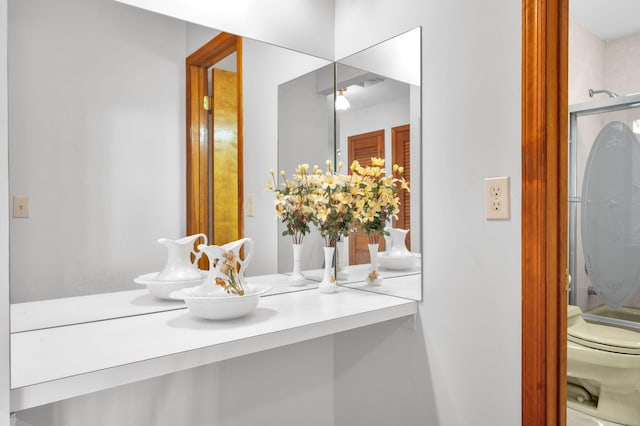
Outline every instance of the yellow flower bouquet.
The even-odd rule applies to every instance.
[[[313,186],[314,190],[312,196],[314,213],[311,217],[311,221],[318,229],[325,242],[325,247],[335,247],[340,237],[348,237],[355,219],[355,207],[351,177],[347,175],[340,174],[339,171],[342,167],[342,163],[339,164],[338,171],[333,170],[332,163],[328,160],[326,164],[328,169],[324,172],[315,165],[313,172]]]
[[[358,161],[354,161],[350,166],[355,204],[355,219],[363,234],[368,235],[370,244],[378,243],[380,235],[389,235],[385,228],[391,218],[397,218],[400,202],[397,194],[400,189],[409,191],[408,184],[402,176],[403,168],[393,164],[391,176],[386,175],[384,159],[372,157],[370,166],[362,167]]]
[[[270,172],[272,177],[272,181],[268,182],[266,188],[274,192],[275,196],[275,206],[276,214],[287,228],[282,232],[282,236],[291,235],[294,244],[302,244],[304,236],[310,232],[309,223],[312,223],[312,218],[314,215],[313,196],[315,188],[310,175],[308,174],[309,164],[303,164],[298,166],[292,177],[288,180],[284,171],[279,172],[283,180],[279,186],[272,168]]]

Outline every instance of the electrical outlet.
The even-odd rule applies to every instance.
[[[510,213],[509,176],[504,177],[485,178],[485,218],[489,220],[510,220]]]

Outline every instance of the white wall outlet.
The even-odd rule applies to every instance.
[[[485,218],[489,220],[510,220],[510,190],[509,192],[510,181],[508,176],[504,177],[485,178]]]
[[[248,193],[247,196],[247,216],[250,217],[255,217],[255,194],[253,193]]]
[[[13,218],[29,218],[29,198],[25,196],[13,196]]]

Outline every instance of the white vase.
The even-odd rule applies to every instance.
[[[368,244],[368,248],[370,257],[370,266],[368,275],[366,281],[368,285],[373,286],[377,286],[382,285],[383,279],[378,270],[378,252],[379,244]]]
[[[333,272],[333,261],[335,249],[334,247],[324,247],[324,262],[325,262],[323,278],[319,285],[319,289],[320,293],[335,293],[337,290],[337,284]]]
[[[301,272],[301,265],[303,244],[292,244],[293,250],[293,271],[288,280],[288,286],[300,286],[304,285],[306,280],[304,276]]]
[[[348,254],[346,250],[348,246],[347,245],[348,237],[343,238],[345,239],[339,241],[336,243],[337,257],[337,278],[340,280],[348,279],[349,273]]]

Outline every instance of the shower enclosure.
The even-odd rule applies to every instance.
[[[570,121],[569,160],[569,260],[569,272],[572,278],[569,294],[569,304],[581,306],[585,319],[631,328],[640,329],[640,144],[637,139],[640,132],[640,94],[613,97],[569,106]]]

